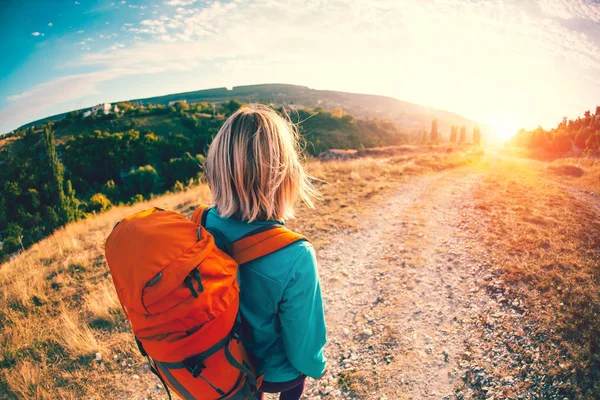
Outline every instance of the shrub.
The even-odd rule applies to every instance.
[[[110,201],[104,194],[100,193],[95,193],[90,199],[88,203],[88,207],[89,211],[103,212],[110,208],[112,205]]]

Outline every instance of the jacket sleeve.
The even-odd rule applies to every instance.
[[[326,329],[317,263],[314,249],[309,243],[302,243],[301,253],[294,263],[279,308],[279,314],[281,325],[283,342],[287,357],[293,366],[303,374],[313,378],[317,378],[323,375],[326,367],[326,360],[323,351],[326,340]]]

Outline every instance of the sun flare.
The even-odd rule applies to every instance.
[[[500,139],[505,140],[509,140],[513,136],[514,136],[517,130],[510,126],[510,124],[505,121],[497,121],[492,125],[493,131],[493,135]]]

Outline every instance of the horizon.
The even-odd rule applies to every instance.
[[[0,40],[8,61],[0,67],[0,132],[8,132],[36,120],[105,102],[115,102],[212,88],[254,85],[262,82],[298,85],[315,89],[379,95],[454,113],[494,128],[499,136],[507,137],[521,128],[555,127],[565,115],[571,119],[598,105],[594,95],[600,90],[600,2],[585,0],[546,0],[519,2],[438,0],[431,3],[381,1],[374,5],[362,0],[345,0],[323,5],[316,1],[299,8],[285,1],[259,4],[249,0],[214,1],[178,0],[140,2],[136,1],[80,0],[48,3],[32,0],[24,2],[7,1],[0,19],[6,33]]]

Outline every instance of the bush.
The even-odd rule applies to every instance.
[[[156,170],[150,165],[144,165],[146,166],[141,166],[136,169],[131,169],[124,179],[128,190],[132,193],[142,194],[142,196],[151,194],[157,190],[159,178]]]
[[[89,211],[101,212],[105,211],[111,207],[112,205],[110,201],[104,194],[100,193],[95,193],[90,199],[88,203],[88,207]]]
[[[185,187],[182,182],[178,181],[177,180],[173,186],[172,191],[176,193],[179,192],[181,192],[185,190]]]
[[[129,199],[128,204],[132,205],[133,204],[144,201],[145,200],[144,196],[140,194],[136,194]]]
[[[580,177],[584,175],[584,170],[579,167],[571,165],[560,165],[556,166],[550,166],[550,169],[559,175],[576,177]]]

